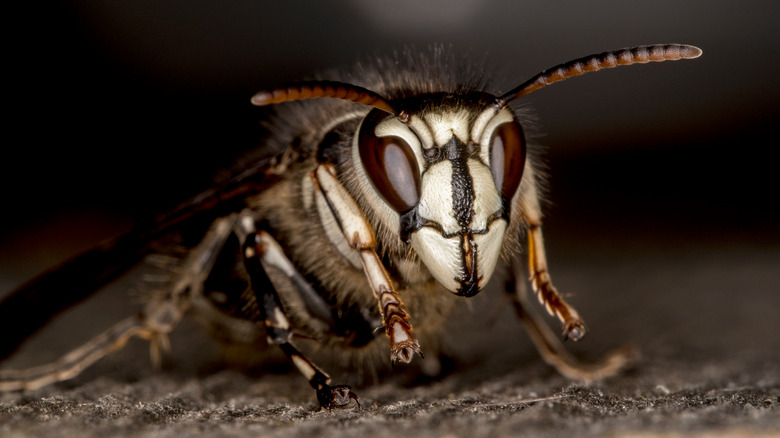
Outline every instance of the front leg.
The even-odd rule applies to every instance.
[[[415,353],[422,355],[419,344],[414,335],[409,316],[401,299],[395,290],[388,274],[375,251],[375,239],[373,231],[367,219],[354,200],[336,178],[334,166],[327,164],[322,164],[312,173],[318,210],[323,220],[337,223],[350,247],[358,252],[364,271],[377,300],[386,334],[390,342],[391,350],[391,361],[396,362],[410,363]]]
[[[572,379],[589,382],[613,375],[637,359],[638,352],[630,347],[624,347],[608,354],[597,363],[583,363],[567,352],[561,342],[527,303],[525,283],[520,281],[522,270],[519,260],[512,258],[510,272],[512,280],[507,289],[510,293],[517,313],[545,362],[554,367],[563,375]],[[586,329],[583,321],[576,310],[563,299],[552,284],[548,269],[541,228],[541,213],[538,194],[534,185],[530,183],[523,192],[520,199],[522,218],[528,225],[528,264],[530,280],[534,293],[550,314],[556,316],[563,325],[563,337],[578,340],[584,336]]]
[[[586,331],[584,322],[576,310],[563,299],[552,283],[548,269],[540,223],[530,223],[528,233],[528,258],[530,279],[532,287],[540,302],[545,307],[549,314],[557,317],[563,325],[563,337],[578,341],[585,335]]]
[[[124,347],[131,338],[140,337],[150,341],[152,362],[158,367],[161,360],[161,352],[169,348],[168,334],[177,326],[183,315],[189,307],[193,297],[201,293],[203,283],[210,273],[217,258],[234,226],[235,215],[217,219],[211,226],[202,240],[190,253],[183,262],[169,288],[156,294],[154,298],[147,303],[139,314],[121,321],[91,340],[52,363],[22,370],[0,370],[0,391],[31,390],[53,383],[73,378],[95,362],[109,354]]]
[[[529,278],[533,289],[540,303],[545,307],[549,314],[557,317],[563,325],[563,335],[564,339],[580,340],[586,333],[586,328],[584,322],[575,309],[564,300],[553,285],[549,273],[541,228],[542,220],[542,214],[539,202],[539,194],[533,182],[534,178],[532,172],[528,172],[528,181],[520,195],[521,218],[528,226],[527,234]]]

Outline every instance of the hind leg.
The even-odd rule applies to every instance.
[[[52,383],[71,379],[100,359],[113,352],[122,348],[133,337],[148,339],[151,344],[151,355],[153,363],[159,364],[161,350],[168,350],[168,335],[177,325],[190,304],[193,295],[202,292],[202,286],[226,240],[234,228],[235,216],[218,219],[212,224],[203,239],[184,260],[178,275],[173,282],[171,287],[148,302],[139,314],[121,321],[85,344],[72,351],[53,363],[22,370],[0,370],[0,391],[7,391],[27,389],[32,390]]]

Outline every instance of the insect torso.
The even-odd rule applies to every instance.
[[[246,204],[262,228],[277,240],[296,269],[326,306],[301,295],[300,285],[278,268],[267,266],[266,270],[280,297],[286,312],[297,332],[333,347],[343,362],[387,361],[388,340],[383,334],[381,313],[359,255],[344,237],[337,221],[318,199],[312,175],[321,164],[333,164],[338,180],[353,197],[368,220],[376,238],[376,251],[388,275],[407,308],[417,310],[412,319],[426,322],[415,327],[415,336],[433,352],[439,337],[441,328],[457,299],[443,289],[408,245],[400,240],[397,230],[381,219],[381,214],[369,198],[365,180],[361,181],[353,156],[353,141],[368,110],[347,102],[307,102],[308,108],[286,108],[275,116],[289,119],[280,125],[288,127],[284,133],[272,134],[273,138],[288,138],[293,148],[284,150],[267,170],[267,176],[284,175],[271,186],[246,200]],[[280,124],[269,124],[271,130]]]
[[[303,276],[310,278],[321,296],[333,306],[370,316],[379,324],[367,324],[363,327],[382,327],[376,301],[358,253],[349,245],[337,220],[329,210],[334,207],[317,201],[317,188],[312,176],[321,165],[331,165],[339,182],[361,210],[376,237],[375,249],[397,292],[416,319],[425,322],[415,327],[415,334],[420,338],[437,339],[436,333],[457,301],[440,285],[447,284],[455,294],[470,296],[485,287],[502,250],[506,255],[519,249],[517,244],[523,223],[519,214],[510,222],[511,204],[535,191],[534,171],[525,171],[526,178],[521,185],[526,148],[521,133],[516,129],[502,137],[491,130],[499,126],[519,126],[509,110],[480,119],[483,110],[495,97],[473,91],[462,95],[438,93],[415,94],[413,100],[402,104],[414,117],[413,130],[381,111],[371,112],[346,102],[307,102],[308,107],[283,110],[276,116],[288,119],[268,126],[286,126],[285,132],[273,137],[285,139],[295,146],[285,151],[267,172],[286,176],[246,202],[259,221],[286,249],[287,255]],[[361,157],[360,140],[376,131],[391,141],[372,156]],[[297,302],[295,287],[285,275],[271,275],[283,302]],[[435,242],[424,242],[415,247],[409,244],[416,232],[446,236],[443,249]],[[427,267],[437,263],[455,265],[438,279]],[[293,305],[289,312],[294,320],[319,324],[305,310],[300,316]],[[506,159],[513,174],[505,175],[503,161],[491,172],[493,161]],[[500,152],[490,145],[496,138],[516,141],[498,145]],[[471,139],[472,131],[484,137],[481,145]],[[494,187],[507,181],[506,196]],[[483,253],[476,249],[492,244],[498,247]],[[327,329],[315,330],[317,335],[329,334]],[[463,252],[464,244],[473,248]]]
[[[202,203],[230,197],[225,193],[240,193],[238,205],[214,219],[207,233],[183,261],[170,286],[147,305],[139,318],[123,321],[91,343],[107,352],[134,336],[143,336],[164,347],[167,334],[190,308],[239,320],[280,348],[310,383],[323,407],[345,406],[358,399],[347,386],[331,386],[329,376],[295,345],[297,338],[306,338],[351,361],[361,352],[406,363],[435,343],[454,305],[484,290],[503,257],[516,284],[510,295],[519,315],[546,361],[571,378],[591,380],[615,373],[632,359],[626,351],[613,354],[600,364],[586,367],[567,355],[549,328],[538,321],[525,303],[519,259],[522,236],[526,236],[529,280],[542,305],[563,324],[563,335],[578,341],[586,331],[578,312],[563,300],[551,283],[544,251],[534,149],[527,146],[523,126],[509,102],[549,84],[590,71],[636,63],[698,57],[701,51],[690,46],[660,44],[604,53],[561,64],[498,97],[484,90],[477,75],[467,74],[440,52],[408,55],[404,63],[378,60],[372,68],[360,67],[337,82],[330,80],[305,82],[256,94],[251,101],[259,106],[277,104],[267,120],[269,138],[265,147],[278,153],[274,158],[208,195]],[[0,374],[0,389],[35,387],[57,379],[65,365],[80,369],[98,358],[90,343],[70,355],[67,364],[48,369]]]

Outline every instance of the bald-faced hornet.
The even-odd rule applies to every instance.
[[[28,389],[67,379],[136,336],[151,340],[154,361],[184,313],[193,310],[214,320],[226,319],[260,334],[283,351],[314,388],[321,407],[351,406],[358,398],[347,385],[330,385],[330,377],[293,343],[297,335],[343,352],[370,349],[388,351],[392,362],[410,363],[433,340],[455,304],[484,290],[502,258],[513,279],[521,278],[520,241],[526,239],[529,281],[541,304],[563,324],[563,337],[579,340],[586,332],[584,321],[553,287],[547,266],[542,236],[538,170],[534,148],[527,144],[522,121],[509,104],[543,87],[586,72],[639,63],[698,58],[702,51],[692,46],[672,44],[637,47],[587,56],[546,70],[517,87],[498,96],[485,91],[476,77],[463,78],[440,50],[427,54],[408,54],[405,65],[379,60],[371,67],[361,66],[343,77],[299,83],[255,94],[252,104],[273,107],[267,123],[270,134],[266,147],[276,155],[253,163],[227,181],[138,230],[84,254],[64,265],[33,280],[6,297],[0,307],[0,320],[6,320],[22,302],[48,299],[53,291],[74,290],[64,299],[72,301],[105,284],[153,249],[151,243],[193,223],[206,223],[197,244],[178,262],[169,284],[153,297],[138,315],[128,318],[56,362],[33,369],[1,371],[1,390]],[[545,361],[570,378],[589,381],[616,373],[632,359],[628,351],[617,351],[595,364],[582,364],[565,352],[558,337],[528,309],[520,280],[514,280],[510,293],[519,316]],[[0,354],[9,354],[32,329],[14,325],[18,339],[7,339]],[[45,322],[45,316],[24,321],[33,325]]]

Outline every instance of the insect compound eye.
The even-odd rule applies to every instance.
[[[495,182],[503,197],[509,199],[513,197],[522,177],[526,155],[526,146],[523,132],[516,122],[508,122],[500,125],[494,130],[490,142],[490,165]]]
[[[360,132],[359,145],[360,157],[366,172],[377,190],[391,207],[399,213],[405,212],[413,208],[418,203],[420,195],[420,174],[414,152],[406,140],[396,136],[389,136],[377,137],[374,133],[374,129],[378,120],[370,114],[364,122]]]

